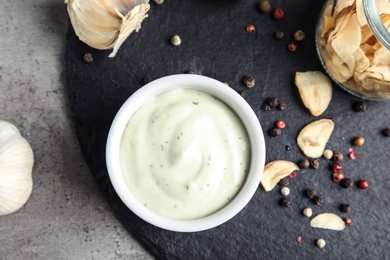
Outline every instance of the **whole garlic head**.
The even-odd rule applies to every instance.
[[[0,120],[0,215],[6,215],[14,212],[22,207],[28,199],[32,191],[33,182],[32,181],[32,170],[34,161],[33,152],[29,144],[20,134],[20,133],[16,127],[10,123]]]
[[[92,47],[100,50],[113,49],[109,57],[114,57],[120,47],[130,34],[134,31],[138,32],[141,27],[141,22],[148,17],[147,13],[150,8],[149,0],[65,0],[70,20],[76,34],[80,40]]]

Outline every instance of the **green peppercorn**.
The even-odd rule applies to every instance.
[[[179,46],[181,44],[181,40],[180,36],[176,35],[174,35],[171,39],[171,44],[175,46]]]
[[[351,208],[349,204],[341,204],[340,206],[340,210],[345,213],[349,213],[351,210]]]
[[[311,188],[310,188],[306,190],[306,193],[309,198],[314,198],[315,197],[317,192],[316,191],[315,189]]]
[[[303,41],[305,37],[305,33],[301,30],[299,30],[295,32],[293,36],[294,40],[299,41]]]

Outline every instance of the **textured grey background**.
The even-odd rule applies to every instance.
[[[114,216],[92,177],[84,160],[76,140],[74,126],[70,119],[66,92],[63,75],[64,68],[63,58],[65,46],[65,34],[68,28],[68,18],[65,5],[62,0],[36,0],[32,1],[16,0],[2,0],[0,11],[0,120],[6,120],[16,125],[33,148],[35,159],[33,174],[34,187],[31,197],[25,206],[14,214],[0,217],[0,260],[35,259],[148,259],[152,258],[123,227]]]
[[[266,193],[261,187],[247,206],[232,220],[214,229],[196,233],[179,233],[162,230],[145,223],[129,211],[117,197],[108,179],[104,159],[105,140],[113,117],[126,98],[142,85],[142,79],[148,75],[153,79],[191,69],[224,82],[237,91],[245,90],[247,100],[256,113],[266,133],[267,161],[283,159],[297,162],[304,157],[296,145],[295,138],[302,127],[318,118],[311,115],[303,106],[293,82],[295,72],[322,69],[315,50],[314,37],[315,25],[323,2],[310,0],[272,1],[274,8],[278,5],[286,11],[285,19],[274,21],[269,14],[261,14],[256,8],[257,1],[190,0],[186,1],[170,0],[160,6],[152,5],[152,9],[140,32],[133,35],[127,40],[114,59],[107,59],[109,51],[96,51],[81,43],[70,29],[67,38],[66,63],[66,79],[71,108],[82,150],[93,175],[116,215],[127,229],[152,253],[162,259],[389,259],[390,196],[388,191],[390,187],[389,173],[390,139],[380,133],[383,128],[389,127],[390,103],[367,101],[368,110],[362,114],[354,111],[353,104],[360,100],[335,86],[332,100],[328,109],[320,118],[334,118],[335,129],[327,145],[329,149],[342,151],[346,157],[344,161],[344,174],[354,179],[367,178],[370,184],[369,190],[360,190],[355,187],[347,190],[332,182],[327,160],[321,158],[319,170],[303,170],[290,183],[292,203],[292,208],[281,208],[278,203],[281,198],[278,188]],[[333,212],[343,217],[350,216],[355,224],[341,232],[309,228],[309,219],[302,216],[301,211],[307,206],[312,207],[315,215],[322,212]],[[261,108],[265,98],[275,96],[287,103],[287,110],[265,112]],[[286,47],[294,32],[299,29],[305,30],[307,37],[298,47],[297,53],[290,53]],[[356,149],[361,156],[354,161],[347,158],[352,138],[362,134],[366,139],[365,145]],[[308,187],[315,187],[326,202],[321,206],[316,206],[303,194]],[[278,119],[285,119],[287,126],[280,137],[272,138],[267,133]],[[258,81],[253,89],[247,90],[242,83],[242,77],[248,73]],[[182,44],[177,47],[170,45],[169,40],[174,33],[182,36]],[[338,208],[340,203],[352,204],[352,213],[342,214]],[[91,64],[86,64],[81,60],[85,52],[91,52],[96,60]],[[272,35],[278,29],[285,31],[286,38],[277,42]],[[327,241],[327,246],[321,250],[315,246],[315,240],[321,237]],[[245,33],[245,25],[252,23],[258,28],[254,33]],[[297,236],[302,236],[302,245],[296,242]],[[285,151],[286,144],[292,147],[291,151]]]

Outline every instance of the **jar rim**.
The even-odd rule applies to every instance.
[[[387,30],[382,21],[378,12],[375,0],[362,0],[363,10],[370,28],[374,34],[384,47],[385,47],[390,50],[390,34]]]

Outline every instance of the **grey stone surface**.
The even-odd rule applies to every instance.
[[[33,174],[34,187],[31,196],[26,205],[14,214],[0,217],[0,259],[148,259],[152,258],[124,228],[114,216],[92,177],[80,151],[74,132],[74,126],[70,118],[63,76],[63,62],[65,35],[68,28],[68,18],[65,4],[61,1],[39,0],[30,1],[20,0],[2,0],[0,11],[0,120],[6,120],[16,125],[33,148],[35,159]]]

